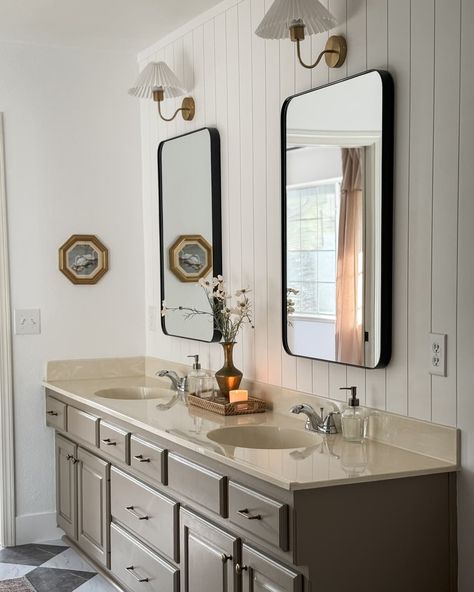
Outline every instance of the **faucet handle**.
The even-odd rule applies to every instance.
[[[338,430],[337,429],[334,418],[335,415],[339,415],[341,413],[338,411],[330,411],[323,420],[322,427],[324,432],[330,434],[336,434]],[[323,414],[323,409],[321,409],[321,410]]]

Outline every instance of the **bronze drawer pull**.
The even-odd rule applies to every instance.
[[[74,460],[74,456],[72,454],[68,454],[67,453],[66,458],[67,461]]]
[[[111,441],[110,438],[104,438],[106,439],[102,439],[102,442],[106,444],[108,446],[115,446],[118,444],[114,441]]]
[[[227,561],[232,559],[232,556],[228,555],[224,553],[221,554],[221,559],[222,563],[226,563]]]
[[[248,509],[243,509],[238,511],[237,510],[237,514],[249,520],[261,520],[262,518],[263,517],[259,514],[253,515],[250,514]]]
[[[139,514],[134,510],[134,506],[128,506],[127,505],[126,510],[136,518],[139,520],[148,520],[150,516],[146,515],[142,516]]]
[[[144,578],[140,577],[139,575],[135,573],[134,568],[135,570],[134,566],[130,566],[125,568],[137,581],[141,583],[145,582],[149,582],[149,578],[148,577]]]
[[[248,568],[248,566],[239,564],[237,563],[235,567],[235,571],[237,575],[243,574],[242,573],[242,572],[247,570]]]
[[[142,463],[146,463],[151,462],[151,459],[149,458],[144,458],[143,455],[139,454],[139,455],[134,456],[135,459]]]
[[[52,410],[48,410],[50,411],[47,411],[47,415],[53,416],[57,416],[59,415],[58,412]]]

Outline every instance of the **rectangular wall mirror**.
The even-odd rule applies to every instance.
[[[284,347],[292,355],[370,368],[384,367],[390,359],[391,339],[392,181],[393,153],[393,84],[389,73],[381,71],[370,71],[347,79],[288,98],[282,108],[283,327]]]
[[[161,299],[169,309],[182,307],[206,311],[211,310],[204,292],[198,283],[201,278],[222,274],[221,201],[220,172],[220,143],[218,131],[212,128],[205,128],[161,142],[158,149],[161,283]],[[207,314],[188,317],[186,312],[177,310],[161,318],[164,334],[207,342],[218,341],[220,337]]]

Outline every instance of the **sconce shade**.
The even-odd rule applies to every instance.
[[[134,97],[152,99],[153,97],[153,91],[159,90],[163,90],[164,98],[170,98],[182,96],[187,92],[182,83],[165,62],[150,62],[143,70],[140,74],[134,86],[127,92]]]
[[[257,28],[255,32],[258,36],[267,39],[282,39],[290,37],[290,25],[295,24],[295,20],[299,24],[304,24],[306,33],[310,35],[321,33],[329,30],[336,26],[337,21],[330,11],[317,0],[275,0]]]

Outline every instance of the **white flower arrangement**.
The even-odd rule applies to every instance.
[[[296,307],[296,303],[293,297],[294,296],[296,296],[299,292],[299,290],[292,288],[287,288],[287,313],[288,317],[293,314],[294,314],[296,310],[295,305]],[[288,319],[288,324],[289,326],[293,326],[293,325],[290,319]]]
[[[224,279],[220,274],[216,277],[199,279],[199,284],[204,290],[210,306],[210,311],[204,311],[194,308],[185,307],[167,308],[163,300],[161,313],[164,317],[168,312],[183,311],[186,313],[186,318],[191,318],[197,315],[207,315],[213,318],[214,327],[220,332],[222,342],[235,342],[237,336],[242,327],[246,324],[253,328],[251,302],[248,296],[250,290],[242,288],[236,291],[233,297],[227,290]]]

